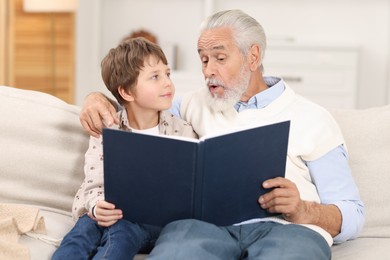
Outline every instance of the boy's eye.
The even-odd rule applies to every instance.
[[[152,79],[158,79],[158,75],[156,75],[158,74],[154,75],[153,74]]]

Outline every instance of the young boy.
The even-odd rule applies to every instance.
[[[170,70],[167,64],[167,59],[159,46],[142,38],[136,38],[122,42],[115,49],[111,49],[101,63],[102,77],[106,86],[124,108],[119,114],[120,122],[115,128],[130,131],[154,134],[178,135],[196,138],[196,134],[188,123],[164,110],[170,109],[174,93],[174,87],[170,77]],[[54,254],[52,259],[98,259],[102,258],[113,259],[131,259],[139,252],[146,252],[152,248],[160,232],[160,228],[139,223],[134,223],[123,219],[122,211],[104,200],[103,169],[103,156],[102,137],[96,138],[91,136],[88,150],[85,156],[85,179],[75,197],[73,205],[73,217],[77,221],[74,227],[64,238],[60,246]]]

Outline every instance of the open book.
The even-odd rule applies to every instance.
[[[170,136],[156,136],[109,129],[103,129],[105,200],[113,203],[123,211],[124,218],[130,221],[161,226],[175,220],[193,218],[198,219],[219,225],[230,225],[250,219],[270,216],[267,212],[261,208],[258,202],[259,196],[267,192],[262,186],[262,181],[280,176],[284,177],[285,171],[290,121],[247,129],[199,140],[193,139],[177,138]]]

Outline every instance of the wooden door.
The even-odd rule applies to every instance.
[[[75,39],[74,34],[75,28],[74,13],[28,13],[23,10],[23,0],[1,0],[0,9],[4,8],[8,11],[0,13],[0,34],[3,37],[0,43],[3,47],[0,50],[1,57],[0,78],[0,84],[26,89],[36,90],[48,93],[56,96],[70,103],[74,103],[74,73],[75,69],[74,60],[74,49]]]

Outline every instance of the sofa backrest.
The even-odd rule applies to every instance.
[[[40,92],[0,86],[0,141],[0,202],[32,204],[63,210],[70,211],[74,196],[84,177],[83,169],[84,161],[84,155],[87,149],[89,138],[83,130],[79,121],[79,108],[69,104],[53,96]]]
[[[362,237],[390,237],[390,151],[390,105],[385,106],[359,110],[347,109],[330,110],[342,129],[346,142],[349,154],[351,168],[362,199],[365,205],[366,215],[366,219],[365,226],[361,234]]]
[[[79,119],[80,108],[66,103],[59,99],[45,93],[0,86],[0,117],[2,121],[0,125],[0,202],[7,202],[29,204],[33,204],[70,211],[74,196],[84,177],[83,169],[84,161],[84,155],[88,146],[88,137],[82,128]],[[335,109],[331,111],[343,131],[349,153],[352,172],[366,208],[366,222],[361,237],[379,236],[390,237],[390,105],[386,106],[360,110],[346,109]]]

